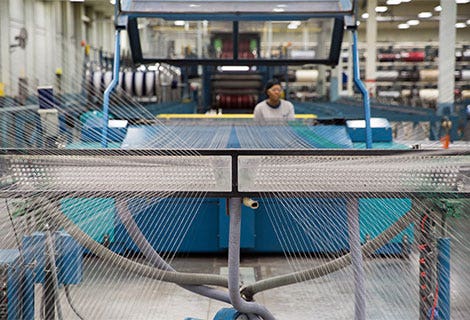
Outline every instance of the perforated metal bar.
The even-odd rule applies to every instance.
[[[200,150],[205,155],[193,155],[175,156],[156,150],[146,155],[123,150],[97,155],[85,150],[58,150],[56,154],[44,154],[40,151],[12,150],[0,152],[0,191],[4,194],[35,194],[42,193],[71,194],[144,194],[167,192],[174,194],[189,192],[208,192],[220,196],[282,192],[308,194],[360,193],[415,194],[433,194],[470,195],[470,152],[392,152],[384,152],[384,156],[377,152],[341,152],[330,150],[317,151],[297,150],[267,150]]]

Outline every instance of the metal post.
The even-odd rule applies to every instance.
[[[366,309],[365,300],[366,296],[365,287],[365,279],[360,237],[359,212],[358,198],[349,198],[347,201],[347,213],[349,234],[349,238],[351,257],[351,261],[354,274],[355,288],[355,320],[366,320]]]
[[[420,312],[419,317],[420,320],[428,320],[430,312],[433,306],[435,281],[435,272],[434,268],[435,264],[435,256],[433,248],[434,240],[431,217],[427,211],[421,215],[421,219],[419,224],[420,230],[418,242],[419,256],[419,293],[420,297],[419,304],[419,308]]]
[[[47,224],[46,229],[47,231],[45,239],[45,253],[46,257],[45,262],[45,272],[43,289],[43,293],[45,298],[44,307],[44,316],[45,320],[55,320],[55,309],[56,301],[55,288],[53,276],[53,269],[56,266],[52,264],[51,256],[54,254],[51,250],[50,246],[48,245],[50,233]]]
[[[102,148],[107,148],[108,132],[109,108],[109,98],[110,94],[117,84],[119,79],[120,55],[120,29],[118,28],[115,32],[115,48],[114,53],[113,74],[113,78],[111,82],[104,92],[103,111],[103,122],[102,137],[101,142]]]
[[[438,301],[439,319],[446,320],[451,320],[450,297],[450,238],[446,237],[447,238],[439,238],[437,243],[438,251],[438,263],[437,267],[438,287]]]
[[[371,116],[370,105],[370,100],[369,95],[365,86],[360,79],[359,63],[357,43],[357,31],[352,29],[352,34],[353,42],[352,46],[353,60],[353,74],[354,82],[360,91],[363,97],[363,103],[365,118],[366,143],[366,148],[371,150],[372,146],[372,133],[370,121]]]

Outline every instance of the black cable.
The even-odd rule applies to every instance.
[[[80,315],[80,314],[75,307],[72,301],[70,294],[69,287],[68,285],[64,285],[65,293],[67,301],[70,306],[72,310],[75,314],[80,320],[85,320],[85,318]]]
[[[8,203],[8,199],[5,199],[5,202],[7,211],[12,228],[14,233],[16,242],[22,258],[22,259],[24,263],[22,248],[17,231],[15,225],[13,221],[13,218],[10,211]]]
[[[19,239],[19,236],[14,223],[13,221],[13,217],[10,210],[8,202],[8,199],[5,199],[5,203],[10,222],[14,233],[16,243],[17,243],[18,248],[21,262],[20,261],[20,266],[22,266],[20,273],[21,273],[20,280],[20,303],[21,307],[16,311],[19,312],[23,309],[24,299],[23,301],[24,295],[24,291],[25,291],[23,279],[24,274],[25,260],[23,250],[21,243]],[[15,315],[18,316],[18,314]]]

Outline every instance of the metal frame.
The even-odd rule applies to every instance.
[[[134,156],[166,156],[170,157],[187,156],[231,156],[231,191],[212,191],[204,192],[204,196],[209,198],[258,197],[280,197],[279,192],[264,191],[260,192],[254,191],[239,191],[238,187],[239,175],[238,158],[245,156],[300,156],[324,156],[377,157],[407,155],[463,156],[470,156],[470,150],[451,150],[444,152],[440,150],[414,150],[410,149],[400,150],[386,149],[388,150],[368,149],[357,150],[353,149],[230,149],[110,149],[100,150],[98,154],[96,149],[0,149],[0,157],[5,156],[93,156],[101,157]],[[66,190],[54,191],[18,191],[0,188],[0,196],[4,197],[49,196],[61,197],[74,196],[89,196],[98,195],[110,197],[127,197],[140,196],[151,197],[162,193],[159,191],[152,191],[140,192],[123,190],[119,191],[70,191]],[[408,192],[400,191],[394,192],[386,191],[376,191],[372,193],[361,191],[348,192],[348,194],[357,198],[377,197],[382,195],[391,198],[415,197],[424,198],[436,197],[445,198],[463,198],[470,197],[470,192],[456,192],[428,191]],[[345,192],[324,190],[320,191],[289,191],[283,193],[285,197],[293,197],[297,196],[317,198],[322,197],[342,197]],[[173,197],[185,197],[200,196],[201,192],[192,194],[185,191],[168,192]]]
[[[234,59],[201,59],[193,58],[187,59],[149,58],[143,57],[142,52],[140,37],[138,30],[137,17],[130,17],[128,20],[127,30],[129,35],[129,41],[131,48],[132,56],[134,63],[148,64],[157,62],[166,63],[177,66],[200,65],[226,66],[239,65],[246,65],[251,66],[256,65],[273,66],[277,66],[281,64],[295,65],[314,64],[319,64],[331,66],[336,66],[339,60],[343,35],[344,29],[344,19],[335,18],[331,38],[331,45],[329,57],[325,59],[268,59],[264,58],[252,59],[242,59],[238,58],[238,43],[237,39],[238,29],[238,21],[233,21],[232,32],[232,41],[234,45],[232,51]]]

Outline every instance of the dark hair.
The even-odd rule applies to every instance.
[[[280,85],[281,87],[281,82],[280,84],[279,80],[275,79],[272,79],[268,81],[265,85],[264,90],[265,94],[267,94],[267,91],[272,87],[275,85]]]

